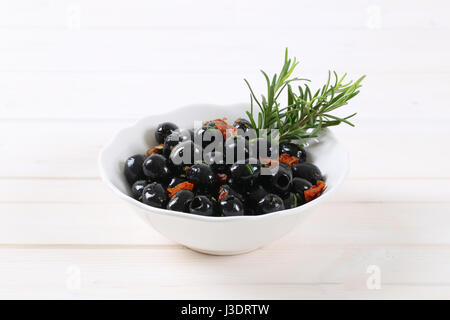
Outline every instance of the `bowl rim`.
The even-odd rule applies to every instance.
[[[97,161],[102,181],[120,198],[132,205],[144,210],[149,213],[193,220],[216,223],[242,221],[253,221],[276,217],[277,216],[287,216],[299,214],[309,209],[318,205],[330,197],[343,182],[348,175],[349,167],[349,153],[345,147],[335,136],[332,131],[327,128],[322,132],[331,138],[343,149],[345,158],[345,164],[344,171],[333,187],[329,188],[319,197],[307,203],[297,207],[260,215],[228,216],[230,217],[204,216],[158,208],[149,206],[131,197],[120,190],[111,182],[103,164],[106,158],[105,154],[118,138],[121,135],[137,126],[141,123],[155,116],[160,116],[178,113],[184,109],[208,107],[209,108],[235,108],[246,104],[240,103],[224,105],[210,104],[203,103],[201,104],[192,104],[176,108],[168,112],[154,113],[141,117],[131,124],[120,129],[104,144],[99,153]]]

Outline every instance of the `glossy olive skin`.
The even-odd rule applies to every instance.
[[[238,118],[233,124],[233,126],[237,129],[242,131],[240,132],[246,133],[251,127],[252,129],[251,123],[247,120],[242,118]],[[239,134],[239,131],[238,132]]]
[[[313,164],[311,163],[298,163],[292,167],[293,176],[295,177],[302,178],[307,180],[314,185],[316,185],[318,180],[324,180],[321,172],[319,168]]]
[[[285,195],[290,189],[293,176],[291,168],[283,163],[280,163],[278,169],[279,170],[271,170],[273,174],[269,175],[262,176],[264,187],[270,192],[275,193],[279,195]]]
[[[244,206],[242,202],[236,197],[235,197],[231,195],[226,197],[225,197],[221,200],[219,205],[220,207],[220,212],[221,212],[223,216],[240,216],[244,215]]]
[[[246,186],[241,183],[240,183],[234,179],[234,178],[229,175],[226,184],[228,185],[234,190],[238,193],[240,194],[244,194],[246,188],[245,188]]]
[[[186,181],[186,179],[179,177],[172,177],[169,182],[167,186],[168,190],[169,188],[173,188],[179,184]]]
[[[227,216],[260,215],[296,207],[306,203],[305,192],[324,178],[318,167],[311,163],[306,162],[307,154],[301,145],[292,142],[279,144],[276,140],[272,142],[270,137],[260,138],[253,137],[251,123],[245,119],[239,119],[234,122],[231,132],[238,135],[225,139],[222,134],[223,127],[219,120],[206,121],[200,129],[192,130],[181,130],[172,122],[162,122],[154,133],[159,146],[155,144],[150,156],[135,155],[127,159],[124,168],[124,175],[130,186],[129,192],[130,196],[148,205],[169,210],[207,216]],[[176,186],[184,182],[189,182],[194,185],[191,191],[191,184],[185,184],[186,189],[180,190],[173,196]],[[283,153],[300,160],[292,167],[283,162],[296,163],[287,157],[278,158]],[[273,157],[280,161],[272,161],[272,167],[267,159]]]
[[[202,160],[202,150],[199,146],[195,145],[193,141],[184,141],[175,146],[172,151],[169,158],[169,166],[171,170],[178,174],[185,173],[185,168],[191,166],[196,159]],[[184,158],[185,154],[189,155],[186,160]]]
[[[261,165],[259,161],[255,159],[249,159],[244,163],[234,163],[230,168],[230,175],[234,182],[238,183],[242,183],[245,187],[249,186],[253,186],[256,182],[261,173]]]
[[[215,175],[210,166],[205,164],[193,164],[187,174],[187,180],[195,185],[196,190],[201,190],[213,193],[216,185],[216,180]]]
[[[294,156],[298,158],[300,163],[305,162],[306,160],[306,151],[297,145],[292,143],[281,143],[279,147],[279,155],[283,154],[285,153],[291,155],[289,156]]]
[[[153,181],[161,182],[166,183],[170,179],[172,175],[167,163],[167,161],[165,157],[159,154],[153,154],[145,159],[143,166],[144,174],[148,177]]]
[[[206,126],[201,127],[194,132],[194,141],[195,143],[203,148],[206,148],[209,144],[213,143],[218,143],[222,144],[223,142],[223,137],[220,131],[216,128],[212,126]],[[216,138],[220,140],[216,142]]]
[[[223,153],[219,151],[215,151],[204,154],[203,159],[206,164],[210,165],[210,166],[214,173],[226,173],[228,169],[228,167],[225,163],[225,159]]]
[[[205,216],[213,216],[214,214],[214,207],[212,202],[207,196],[201,195],[199,196],[195,196],[189,204],[189,213],[194,214]]]
[[[256,207],[255,214],[257,215],[266,214],[277,211],[284,210],[285,208],[283,200],[277,195],[270,193],[268,193],[265,197],[258,202]]]
[[[184,130],[177,129],[167,136],[164,142],[164,144],[162,153],[166,158],[170,158],[169,157],[173,148],[181,142],[188,141],[193,141],[193,130],[187,129],[182,129]]]
[[[226,163],[229,164],[236,163],[239,159],[239,162],[244,162],[249,156],[249,143],[244,137],[240,136],[232,136],[225,140],[224,147],[224,154],[226,159]]]
[[[300,193],[303,194],[304,192],[305,191],[312,187],[312,183],[305,179],[296,177],[297,178],[293,178],[292,182],[292,186],[291,188],[292,192],[296,193]]]
[[[167,200],[167,196],[165,188],[160,184],[158,183],[151,183],[145,187],[142,193],[142,201],[143,203],[154,207],[161,208],[165,208]]]
[[[169,135],[166,138],[164,142],[163,151],[162,149],[162,154],[167,158],[169,157],[174,147],[180,143],[182,138],[180,136],[178,132],[174,132]]]
[[[144,162],[146,157],[143,155],[138,154],[130,157],[125,161],[124,168],[124,174],[126,178],[126,179],[130,186],[134,184],[136,181],[140,180],[144,180],[147,178],[146,177],[143,170],[143,164]]]
[[[312,187],[312,185],[308,180],[301,178],[294,178],[292,182],[292,186],[291,188],[292,192],[296,194],[297,195],[297,199],[298,205],[301,205],[306,203],[304,191],[305,191]]]
[[[144,189],[150,182],[147,180],[138,180],[132,185],[131,190],[131,194],[133,198],[137,200],[141,200],[142,198],[142,194]]]
[[[256,185],[246,190],[245,195],[246,203],[247,207],[251,208],[255,208],[258,202],[259,202],[269,193],[260,185]]]
[[[173,123],[169,122],[165,122],[160,124],[159,124],[155,132],[155,138],[158,144],[163,144],[167,136],[171,134],[174,131],[178,129],[178,126]]]
[[[272,146],[272,142],[264,138],[256,138],[258,139],[253,139],[249,141],[249,148],[250,154],[249,152],[250,157],[255,157],[259,159],[260,157],[264,158],[268,158],[272,156],[273,151],[272,151],[275,146],[276,145]]]
[[[282,198],[284,203],[285,209],[289,209],[294,208],[301,204],[301,202],[299,199],[299,195],[296,194],[292,192],[290,192]]]
[[[223,193],[227,195],[225,196],[229,196],[231,195],[237,198],[242,202],[244,202],[244,196],[240,193],[234,190],[230,185],[226,184],[225,184],[221,186],[219,192],[219,196]]]
[[[174,211],[185,212],[189,212],[189,205],[193,198],[194,198],[194,194],[192,191],[188,190],[179,190],[168,203],[166,209]]]

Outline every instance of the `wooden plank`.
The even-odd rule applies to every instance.
[[[280,58],[270,62],[268,58],[261,66],[254,65],[254,69],[247,73],[242,70],[231,73],[182,73],[168,74],[164,72],[147,73],[143,72],[129,73],[82,73],[53,72],[48,73],[18,72],[11,72],[0,74],[0,87],[3,88],[0,98],[0,119],[135,119],[153,113],[172,110],[181,106],[203,102],[226,104],[249,101],[248,90],[243,80],[244,76],[249,79],[257,92],[265,92],[263,79],[257,70],[266,63],[280,62]],[[450,110],[448,106],[447,93],[450,82],[450,73],[383,73],[373,72],[364,81],[362,91],[349,105],[346,112],[358,112],[358,118],[377,119],[389,117],[404,122],[411,119],[433,121],[437,118],[442,119],[450,119]],[[332,66],[327,63],[323,64],[321,72],[304,73],[302,64],[298,70],[301,75],[312,79],[312,88],[317,87],[326,81],[327,69]],[[350,74],[349,78],[356,78],[367,71],[362,70],[361,74]],[[25,87],[27,94],[21,94]]]
[[[121,1],[109,1],[107,7],[100,1],[60,1],[53,3],[29,1],[5,2],[0,5],[0,15],[1,27],[16,28],[32,27],[63,28],[71,26],[70,20],[80,19],[80,23],[83,28],[140,28],[207,27],[211,28],[230,27],[294,27],[321,28],[329,27],[340,28],[359,28],[372,25],[376,22],[385,28],[420,27],[437,28],[450,26],[445,14],[448,10],[448,2],[440,0],[431,2],[419,1],[406,5],[401,1],[378,1],[374,4],[353,0],[338,5],[333,1],[324,1],[320,3],[285,0],[279,1],[276,5],[270,1],[239,1],[223,2],[199,1],[188,3],[182,1],[160,2],[151,2],[140,0],[127,1],[126,7]],[[269,12],[271,19],[260,19]],[[297,18],[300,12],[302,19]]]
[[[0,153],[7,156],[0,158],[0,178],[28,178],[32,177],[63,178],[98,177],[97,160],[99,150],[121,127],[129,125],[132,121],[75,121],[56,120],[39,122],[31,121],[3,121],[0,125]],[[450,157],[450,149],[445,147],[450,130],[446,120],[437,119],[432,122],[424,122],[417,120],[412,120],[402,123],[395,120],[386,120],[382,121],[361,119],[357,123],[359,127],[353,128],[346,126],[333,130],[348,148],[351,156],[351,178],[450,178],[450,169],[447,162]],[[415,133],[418,127],[422,130],[420,136]],[[428,163],[432,156],[432,165]]]
[[[365,244],[408,244],[412,245],[431,244],[450,244],[450,236],[447,231],[450,225],[450,203],[329,203],[319,206],[311,216],[292,233],[278,242],[286,244],[350,244],[354,243]],[[0,244],[107,244],[174,245],[174,243],[165,239],[145,223],[137,218],[131,208],[120,202],[114,201],[110,204],[68,203],[0,203]]]
[[[413,202],[430,203],[450,202],[450,180],[446,179],[382,179],[348,179],[338,191],[332,197],[332,201],[341,202],[377,202],[381,203],[392,202],[404,202],[409,203]]]
[[[0,248],[0,294],[1,298],[23,297],[32,298],[154,298],[165,299],[188,298],[254,299],[345,298],[450,298],[450,273],[442,271],[450,269],[450,246],[363,246],[355,244],[345,246],[298,244],[291,246],[279,244],[245,255],[228,257],[206,256],[186,249],[122,248],[33,248]],[[371,290],[367,287],[368,267],[374,265],[380,269],[381,290]],[[270,266],[270,273],[260,265]]]
[[[447,37],[447,29],[419,29],[412,31],[408,28],[394,29],[350,29],[343,32],[339,29],[330,28],[316,29],[312,32],[306,32],[295,29],[261,29],[255,28],[239,29],[169,29],[162,33],[151,29],[119,29],[115,30],[103,29],[87,30],[37,29],[17,29],[13,33],[6,29],[0,29],[0,72],[156,72],[174,74],[190,72],[205,73],[231,73],[242,72],[246,75],[263,67],[267,72],[278,71],[284,47],[289,44],[290,51],[301,59],[304,73],[311,74],[313,70],[323,72],[324,68],[331,68],[357,74],[376,72],[446,72],[450,72],[450,62],[447,58],[450,52],[450,44],[441,40]],[[314,50],[305,50],[305,44],[314,43]],[[301,33],[302,41],[291,42],[291,39],[297,39]]]
[[[354,121],[358,127],[341,126],[333,129],[341,142],[348,148],[350,155],[350,177],[359,178],[381,178],[385,177],[394,178],[445,178],[450,177],[450,168],[448,164],[450,157],[450,150],[444,147],[447,144],[440,140],[449,135],[450,128],[442,122],[432,122],[425,124],[420,121],[399,121],[395,119],[387,119],[380,115],[379,119],[366,120],[362,119]],[[420,128],[420,134],[416,131]]]
[[[81,121],[77,122],[57,121],[51,121],[35,122],[25,121],[21,123],[13,122],[3,122],[0,127],[0,132],[3,140],[0,144],[0,153],[6,155],[13,155],[14,158],[3,157],[0,163],[4,166],[4,170],[0,172],[0,176],[29,177],[98,177],[97,158],[102,145],[108,141],[121,127],[129,125],[133,122],[105,122],[100,121]]]
[[[174,245],[174,243],[166,239],[141,220],[128,206],[121,202],[114,201],[110,204],[67,203],[63,204],[42,204],[36,203],[20,204],[22,203],[0,205],[0,243],[29,243],[33,244],[42,243],[53,243],[108,244],[131,244]]]
[[[126,4],[114,0],[106,7],[99,0],[48,2],[25,1],[0,3],[0,155],[0,298],[235,298],[450,298],[450,175],[448,142],[450,109],[446,98],[450,81],[449,42],[445,41],[450,23],[447,1],[403,3],[383,0],[370,4],[355,0],[344,3],[304,3],[292,0],[247,2],[155,2],[132,0]],[[248,94],[241,80],[245,76],[259,88],[263,84],[255,71],[262,67],[269,72],[277,72],[285,44],[301,61],[301,74],[322,82],[324,70],[331,67],[353,76],[368,73],[364,91],[348,109],[360,112],[356,128],[339,127],[334,131],[349,148],[352,160],[350,178],[332,198],[286,237],[250,254],[233,257],[215,257],[198,254],[166,239],[137,218],[130,208],[113,196],[99,180],[96,162],[99,149],[118,129],[140,116],[190,103],[219,101],[229,103],[247,100]],[[379,266],[381,273],[381,290],[369,290],[366,285],[370,265]],[[79,271],[81,283],[79,290],[70,286]],[[291,43],[301,35],[302,42]],[[270,13],[271,19],[260,19]],[[314,50],[306,49],[313,42]]]

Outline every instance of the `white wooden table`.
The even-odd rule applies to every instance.
[[[273,298],[450,298],[450,108],[449,97],[450,81],[449,6],[447,1],[278,1],[160,1],[58,1],[8,0],[0,3],[0,298]],[[99,149],[114,132],[141,116],[196,102],[227,103],[246,101],[249,96],[242,77],[263,86],[258,70],[278,71],[285,46],[301,60],[301,75],[312,79],[317,86],[324,81],[328,68],[349,73],[350,79],[367,73],[362,92],[347,109],[359,112],[356,128],[343,127],[334,130],[351,152],[351,173],[341,190],[290,235],[260,250],[241,256],[221,257],[198,254],[164,238],[139,220],[130,209],[109,192],[99,179],[96,161]]]

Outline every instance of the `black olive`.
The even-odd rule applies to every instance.
[[[230,168],[230,175],[234,182],[239,184],[240,182],[245,187],[254,185],[256,180],[260,176],[261,170],[261,166],[259,161],[255,159],[249,159],[244,163],[234,163]]]
[[[187,180],[195,185],[196,190],[203,190],[209,192],[213,194],[216,183],[215,175],[212,170],[210,166],[205,164],[193,164],[190,168],[187,174]]]
[[[227,172],[228,167],[225,163],[225,159],[223,153],[219,151],[214,151],[205,154],[203,159],[206,164],[210,165],[210,166],[214,173],[223,173]]]
[[[292,186],[291,188],[293,193],[297,194],[297,199],[298,205],[301,205],[306,203],[304,192],[305,191],[312,187],[312,185],[308,180],[301,178],[294,178],[292,182]]]
[[[266,189],[277,194],[281,195],[285,195],[289,190],[291,186],[292,179],[293,177],[291,168],[287,165],[283,163],[280,163],[277,171],[277,167],[270,169],[270,175],[262,175],[262,180]]]
[[[294,208],[302,204],[300,198],[299,200],[299,195],[292,192],[289,192],[288,194],[283,197],[283,201],[285,208],[285,209],[289,209]]]
[[[238,193],[240,194],[244,194],[245,190],[245,186],[241,183],[240,183],[233,178],[234,177],[229,176],[227,180],[227,185],[228,185],[234,190]]]
[[[144,173],[143,170],[143,164],[145,159],[145,155],[138,155],[140,154],[129,157],[125,162],[124,167],[124,174],[130,186],[139,180],[143,180],[146,178]]]
[[[221,132],[216,128],[212,126],[203,126],[195,131],[194,134],[194,142],[198,145],[202,147],[203,149],[207,147],[210,143],[215,143],[215,145],[223,145],[223,137]],[[216,139],[220,139],[217,142]]]
[[[246,191],[245,194],[246,203],[247,207],[251,208],[255,208],[258,202],[260,202],[268,193],[262,186],[258,184],[251,188]]]
[[[214,207],[212,202],[207,196],[201,195],[199,196],[195,196],[189,204],[189,212],[193,214],[201,215],[206,216],[213,216],[214,214]]]
[[[185,169],[193,164],[195,160],[202,160],[202,150],[196,145],[195,145],[193,141],[184,141],[175,146],[172,151],[169,158],[169,165],[171,170],[179,174],[185,173]]]
[[[251,216],[256,215],[255,213],[255,209],[251,207],[245,206],[245,210],[244,215],[247,216]]]
[[[171,178],[171,173],[168,167],[166,158],[159,154],[153,154],[145,159],[143,166],[144,174],[148,177],[153,181],[162,182],[166,182]]]
[[[137,200],[141,200],[142,198],[142,194],[144,189],[149,183],[149,181],[147,180],[138,180],[132,185],[131,190],[131,194],[133,198]]]
[[[179,177],[172,177],[168,184],[167,188],[173,188],[177,185],[181,183],[186,181],[186,179]]]
[[[219,198],[222,194],[222,197],[231,195],[237,198],[243,203],[244,203],[244,198],[242,194],[233,189],[230,185],[226,184],[225,184],[221,186],[219,192]]]
[[[316,185],[318,180],[324,180],[321,172],[319,168],[313,164],[311,163],[298,163],[292,167],[293,176],[295,177],[302,178],[307,180],[314,185]]]
[[[144,189],[142,193],[142,202],[153,207],[164,208],[167,200],[167,196],[166,191],[162,185],[158,183],[152,183],[147,185]]]
[[[159,124],[155,132],[155,137],[158,144],[160,144],[164,143],[165,140],[168,135],[169,135],[179,127],[170,122],[165,122],[160,124]]]
[[[167,136],[164,142],[164,144],[162,152],[163,155],[168,158],[170,155],[173,148],[181,142],[181,138],[177,132],[174,132]]]
[[[223,198],[220,202],[220,210],[223,216],[240,216],[244,215],[244,206],[242,202],[236,197],[235,197],[231,195],[228,196]]]
[[[294,156],[298,158],[300,163],[305,162],[306,160],[306,152],[304,149],[297,145],[292,143],[281,143],[279,149],[279,155],[283,154],[285,153],[291,155],[289,156]]]
[[[312,183],[307,180],[302,178],[297,178],[297,177],[292,180],[292,192],[296,193],[300,193],[303,194],[304,192],[305,191],[312,187]]]
[[[247,139],[241,136],[232,136],[225,140],[224,148],[224,152],[227,164],[231,164],[238,161],[243,163],[249,156],[249,145]]]
[[[259,201],[256,207],[255,214],[259,215],[284,210],[285,208],[283,201],[279,196],[271,193],[268,193],[264,198]]]
[[[179,190],[173,197],[169,202],[167,205],[168,210],[184,212],[189,212],[189,206],[190,202],[194,197],[194,195],[192,191],[188,190]]]
[[[260,157],[265,158],[270,158],[272,154],[273,147],[271,142],[268,140],[264,138],[256,138],[258,139],[253,139],[249,141],[249,151],[250,157],[255,157],[259,159]]]
[[[169,157],[173,148],[181,142],[188,141],[192,141],[193,139],[193,131],[189,129],[185,129],[181,130],[177,129],[167,136],[164,142],[164,144],[162,153],[166,158],[170,158]]]
[[[233,124],[234,127],[238,129],[238,135],[240,129],[242,133],[246,133],[248,130],[252,128],[251,123],[247,120],[242,118],[238,118]]]

